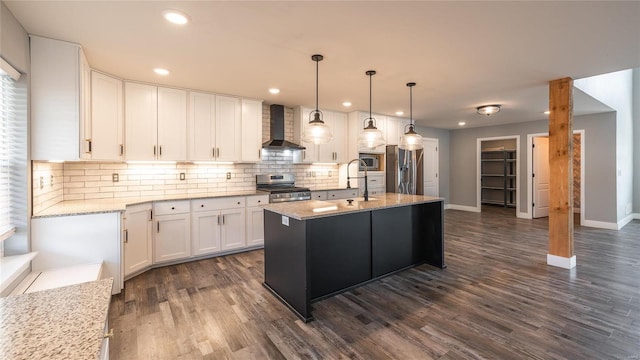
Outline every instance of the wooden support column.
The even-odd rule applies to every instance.
[[[573,223],[573,166],[572,162],[573,146],[572,138],[573,102],[572,96],[573,88],[573,80],[569,78],[563,78],[549,82],[549,161],[550,181],[549,204],[549,251],[547,257],[547,264],[570,269],[575,267],[576,259],[574,254]]]

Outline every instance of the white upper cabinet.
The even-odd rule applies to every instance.
[[[189,150],[189,160],[204,161],[238,161],[241,153],[241,122],[242,110],[240,99],[236,98],[203,93],[190,92],[190,101],[189,130],[190,135]]]
[[[122,160],[124,151],[123,134],[124,129],[123,106],[123,84],[121,80],[92,70],[91,75],[91,118],[89,130],[91,135],[85,138],[90,142],[88,150],[91,160],[113,160],[117,161]]]
[[[186,159],[186,122],[187,104],[186,91],[166,88],[160,88],[155,86],[135,83],[125,82],[125,134],[126,138],[125,155],[127,160],[168,160],[177,161]]]
[[[387,145],[399,145],[400,141],[400,137],[405,133],[405,126],[409,124],[409,120],[404,118],[387,117],[386,122],[386,132],[385,139]]]
[[[349,159],[353,159],[358,158],[359,153],[384,153],[386,149],[385,147],[387,142],[388,143],[386,126],[388,117],[376,114],[371,114],[375,120],[375,125],[383,134],[385,138],[385,145],[378,146],[374,149],[370,149],[359,145],[358,140],[359,135],[367,124],[365,124],[365,119],[369,118],[369,113],[357,111],[358,112],[352,112],[348,114],[348,132],[349,136],[347,142],[347,151]]]
[[[241,139],[241,162],[259,162],[261,159],[262,137],[262,101],[254,100],[242,99],[242,115],[241,130],[242,134]]]
[[[347,121],[347,115],[344,113],[321,110],[323,115],[323,120],[331,129],[333,136],[333,140],[328,143],[316,145],[317,144],[302,142],[301,135],[304,127],[309,121],[309,114],[313,109],[302,107],[294,108],[294,141],[307,149],[294,152],[293,161],[296,163],[311,163],[315,162],[330,163],[343,163],[348,161],[347,146],[347,136],[348,132]]]
[[[77,160],[88,157],[88,141],[86,141],[85,122],[90,118],[90,69],[80,46],[76,44],[31,35],[30,40],[31,64],[30,82],[31,120],[31,156],[33,160]]]

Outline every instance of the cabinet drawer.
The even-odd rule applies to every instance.
[[[344,189],[346,190],[341,190],[327,191],[327,196],[328,200],[354,198],[358,196],[358,189]]]
[[[247,207],[254,207],[256,206],[268,204],[269,199],[269,195],[261,195],[257,196],[250,196],[246,198],[246,203]]]
[[[182,201],[174,201],[158,202],[154,203],[154,209],[155,215],[167,215],[174,214],[189,213],[190,210],[189,205],[189,201],[186,200]]]
[[[322,201],[323,200],[327,200],[328,196],[327,191],[313,191],[311,194],[311,199],[314,200],[318,200]]]
[[[384,187],[384,175],[368,175],[368,183],[369,187],[373,188],[376,187]]]
[[[241,208],[245,207],[245,197],[224,197],[222,198],[213,198],[192,200],[192,211],[195,212],[205,211],[226,209],[235,208]]]

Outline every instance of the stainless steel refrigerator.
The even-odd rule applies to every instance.
[[[386,148],[386,192],[423,195],[424,194],[423,163],[423,150],[408,151],[400,149],[395,145],[388,145]]]

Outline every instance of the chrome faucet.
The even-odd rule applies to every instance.
[[[369,201],[368,190],[368,184],[367,166],[365,162],[361,159],[356,159],[350,160],[346,168],[347,174],[347,189],[351,189],[350,180],[352,178],[356,179],[359,178],[364,178],[364,194],[363,192],[364,201]],[[349,167],[353,162],[357,162],[358,160],[363,166],[364,164],[364,170],[365,174],[364,177],[350,177],[349,174]]]

